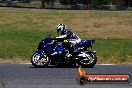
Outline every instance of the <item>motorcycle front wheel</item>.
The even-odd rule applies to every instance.
[[[31,62],[34,67],[38,67],[39,68],[48,66],[50,61],[48,56],[44,54],[45,55],[43,55],[36,53],[34,54],[33,54],[31,58]]]

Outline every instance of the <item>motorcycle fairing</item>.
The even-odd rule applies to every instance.
[[[35,52],[41,55],[45,53],[43,50],[38,50]]]
[[[83,40],[85,41],[81,41],[79,44],[75,45],[75,48],[78,48],[76,49],[84,47],[91,45],[90,44],[95,42],[95,40]]]

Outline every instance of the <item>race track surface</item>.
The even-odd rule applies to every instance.
[[[72,68],[59,68],[55,67],[41,68],[35,68],[30,64],[0,64],[0,88],[132,88],[132,83],[126,84],[89,84],[81,85],[77,84],[76,79],[78,72],[78,67]],[[95,65],[95,67],[93,68],[83,68],[86,70],[87,74],[130,74],[132,77],[132,65]]]

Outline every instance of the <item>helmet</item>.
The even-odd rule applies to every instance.
[[[65,34],[66,30],[66,25],[64,24],[61,24],[57,25],[57,32],[58,34],[61,33],[61,35]]]

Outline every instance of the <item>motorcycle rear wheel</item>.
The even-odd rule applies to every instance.
[[[78,61],[77,62],[78,65],[84,67],[92,67],[96,64],[97,60],[97,59],[96,55],[91,52],[88,52],[90,53],[86,53],[89,55],[85,58],[83,57],[79,57]]]

